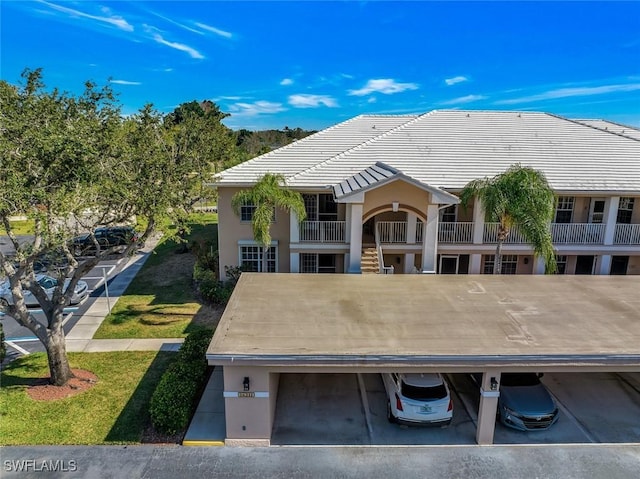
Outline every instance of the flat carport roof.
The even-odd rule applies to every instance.
[[[383,275],[243,273],[223,315],[207,352],[207,360],[213,365],[296,367],[327,367],[388,368],[439,367],[443,372],[472,367],[510,369],[578,368],[624,370],[640,370],[640,277],[627,276],[459,275]]]

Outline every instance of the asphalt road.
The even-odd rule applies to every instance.
[[[518,479],[551,478],[576,479],[581,478],[636,479],[640,468],[640,446],[617,445],[613,446],[555,446],[531,446],[387,447],[280,447],[258,448],[156,446],[130,446],[6,447],[0,450],[2,458],[1,477],[6,478],[86,478],[90,479],[113,478],[137,478],[170,479],[190,477],[263,479],[268,478],[464,478]]]

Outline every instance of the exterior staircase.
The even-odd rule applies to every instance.
[[[379,263],[377,251],[376,247],[365,247],[362,249],[361,264],[361,274],[375,274],[379,273]]]

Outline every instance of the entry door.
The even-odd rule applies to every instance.
[[[628,267],[629,260],[629,256],[613,256],[611,264],[610,275],[626,275]]]
[[[439,268],[440,274],[458,274],[459,258],[457,255],[442,255],[440,258],[440,266]]]
[[[582,255],[578,256],[577,255],[575,273],[577,275],[592,275],[594,270],[595,256],[591,255]]]
[[[589,223],[604,223],[605,199],[601,198],[592,198],[590,205],[589,219]]]

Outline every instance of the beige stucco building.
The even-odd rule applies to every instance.
[[[222,172],[215,181],[218,189],[220,276],[224,280],[224,267],[241,265],[254,272],[262,270],[262,249],[253,241],[250,204],[238,218],[231,210],[231,196],[240,189],[249,187],[266,172],[284,174],[288,186],[303,194],[308,218],[302,223],[285,211],[276,211],[271,231],[273,240],[267,263],[268,271],[312,273],[405,273],[480,274],[492,271],[498,224],[487,223],[480,204],[462,208],[456,195],[472,179],[494,176],[516,163],[542,171],[557,195],[557,209],[551,231],[561,274],[640,274],[640,130],[607,122],[591,120],[575,121],[543,113],[484,111],[434,111],[421,116],[360,116]],[[508,238],[503,250],[503,274],[544,274],[544,265],[534,257],[532,249],[515,230]]]
[[[640,371],[638,279],[608,275],[640,275],[640,130],[600,121],[576,121],[542,113],[467,111],[436,111],[419,116],[360,116],[225,171],[217,179],[221,278],[226,266],[242,265],[249,270],[262,271],[262,248],[253,241],[251,223],[253,204],[243,207],[239,218],[230,207],[235,192],[250,187],[267,172],[284,174],[288,186],[303,194],[308,218],[302,223],[292,214],[276,210],[271,230],[273,241],[267,257],[267,270],[276,274],[243,273],[207,351],[208,364],[223,367],[227,444],[270,445],[280,376],[291,373],[434,372],[483,372],[476,439],[479,444],[492,443],[502,373],[556,371]],[[470,180],[498,175],[516,162],[542,171],[557,195],[557,209],[551,230],[561,275],[541,276],[545,268],[515,230],[504,245],[503,273],[520,276],[480,276],[492,271],[498,225],[486,222],[481,204],[461,209],[457,195]],[[464,277],[409,273],[469,274]],[[595,275],[578,280],[573,274]],[[297,275],[277,273],[335,273]]]

